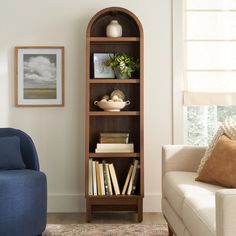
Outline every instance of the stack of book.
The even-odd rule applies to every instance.
[[[113,163],[108,163],[104,160],[101,162],[91,159],[89,159],[89,195],[99,196],[100,195],[119,195],[121,194],[119,184],[116,173]],[[136,189],[139,177],[140,168],[138,160],[134,160],[134,163],[130,165],[130,167],[123,187],[122,194],[123,195],[131,195],[135,194],[137,189]]]
[[[134,152],[134,144],[132,143],[128,143],[129,141],[129,133],[100,133],[100,143],[97,143],[97,146],[95,150],[96,153],[105,153],[124,152]]]

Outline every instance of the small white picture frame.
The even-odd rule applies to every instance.
[[[114,53],[94,53],[93,56],[94,74],[94,78],[115,78],[115,75],[113,70],[110,66],[106,66],[105,63],[109,58],[114,56]]]

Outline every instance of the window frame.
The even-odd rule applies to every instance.
[[[184,144],[186,140],[185,134],[186,124],[185,120],[186,116],[184,116],[184,112],[186,112],[186,107],[183,106],[183,92],[182,87],[184,72],[184,43],[183,45],[184,39],[184,18],[183,9],[185,4],[184,0],[172,0],[172,75],[172,94],[173,92],[172,100],[173,112],[172,110],[173,122],[173,144]]]

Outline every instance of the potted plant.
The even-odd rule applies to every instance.
[[[106,66],[110,66],[114,71],[115,75],[117,79],[126,79],[131,78],[133,72],[137,70],[139,67],[139,61],[134,59],[133,57],[129,56],[124,53],[116,53],[114,56],[110,56],[110,60],[109,58],[105,63]]]

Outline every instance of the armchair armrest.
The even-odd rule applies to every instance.
[[[236,209],[236,189],[222,189],[217,191],[216,192],[216,236],[222,236],[222,235],[226,236],[230,236],[235,235],[236,229],[236,219],[235,215]]]
[[[184,171],[195,172],[197,169],[201,159],[203,156],[206,149],[206,147],[189,146],[183,145],[164,145],[162,149],[162,175],[163,175],[168,171]]]

